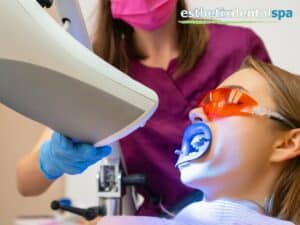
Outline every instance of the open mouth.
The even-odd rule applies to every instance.
[[[208,140],[209,139],[205,138],[204,133],[197,135],[192,138],[194,139],[192,139],[190,144],[194,151],[191,154],[194,152],[199,152],[197,151],[201,150],[201,146],[203,146]]]
[[[177,162],[175,166],[178,167],[184,167],[188,165],[190,161],[203,157],[208,150],[209,150],[211,143],[212,136],[210,128],[204,123],[202,122],[197,122],[187,127],[184,133],[184,134],[182,142],[181,150],[177,150],[176,149],[175,154],[179,155],[178,161]]]

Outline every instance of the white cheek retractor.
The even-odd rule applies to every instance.
[[[193,160],[198,159],[205,155],[205,154],[210,148],[211,143],[212,139],[212,135],[211,130],[208,125],[202,122],[197,122],[192,124],[185,129],[184,136],[183,135],[181,150],[176,150],[175,153],[179,155],[179,157],[175,165],[177,167],[182,164]]]

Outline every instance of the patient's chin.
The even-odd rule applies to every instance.
[[[196,189],[200,190],[209,188],[216,183],[215,174],[211,173],[210,168],[209,162],[203,163],[195,162],[191,162],[191,163],[184,165],[179,165],[178,167],[180,171],[180,178],[182,183],[187,186]]]
[[[188,165],[186,166],[184,166],[180,167],[180,178],[182,183],[187,186],[193,188],[198,188],[197,182],[198,184],[201,179],[201,174],[199,174],[199,171],[195,170],[196,169],[192,167],[194,166]]]

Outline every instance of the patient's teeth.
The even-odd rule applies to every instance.
[[[205,138],[202,136],[204,135],[197,135],[195,136],[194,136],[190,144],[191,144],[192,148],[193,147],[197,152],[204,143],[205,141]]]

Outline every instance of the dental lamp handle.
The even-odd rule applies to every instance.
[[[69,206],[67,206],[62,204],[61,205],[59,201],[52,201],[51,206],[52,209],[55,210],[62,210],[70,212],[83,217],[87,220],[89,221],[95,219],[97,216],[102,215],[102,216],[106,214],[105,213],[103,209],[98,207],[94,208],[83,209],[75,207]]]

